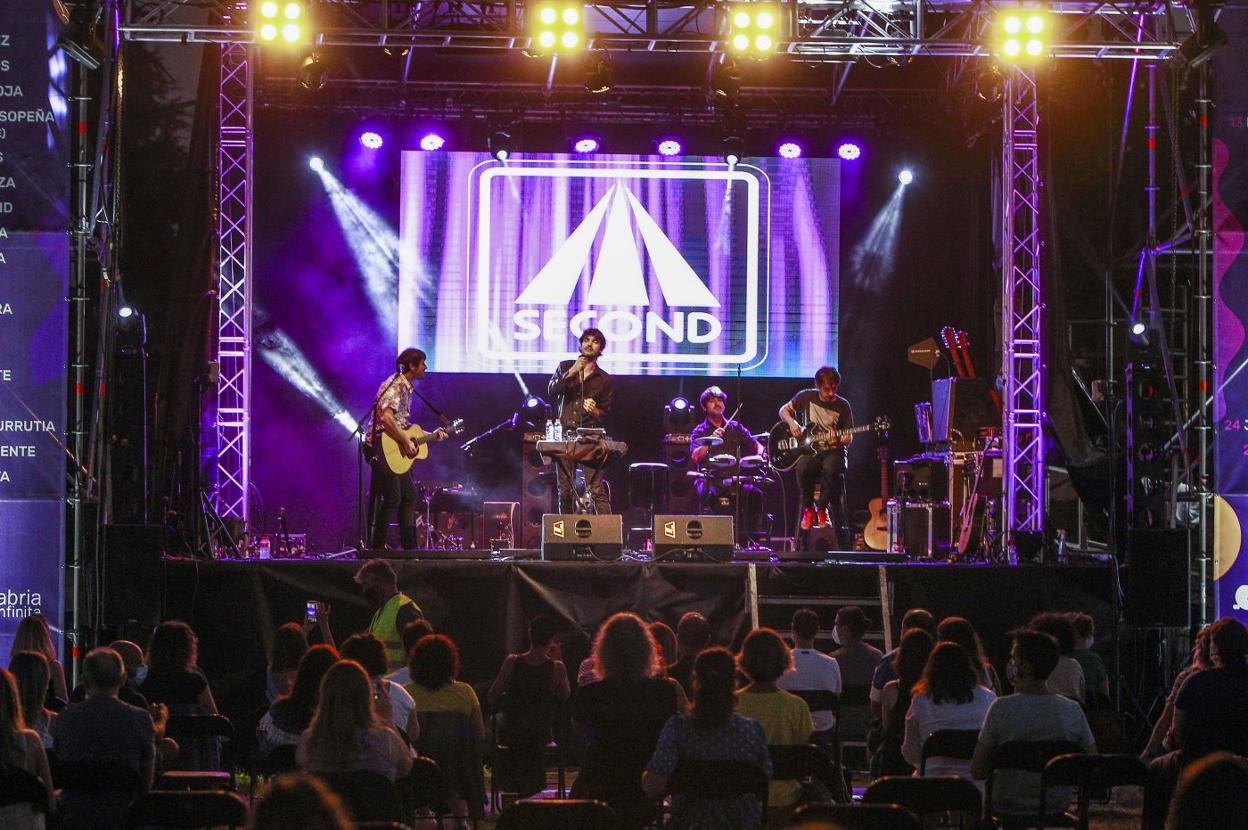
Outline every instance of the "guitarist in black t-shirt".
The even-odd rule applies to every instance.
[[[824,451],[800,459],[796,466],[799,491],[800,529],[806,531],[813,527],[835,526],[840,549],[848,550],[852,542],[850,534],[844,487],[844,476],[847,466],[847,449],[852,440],[852,434],[839,439],[833,438]],[[795,438],[800,438],[805,428],[830,433],[853,428],[852,410],[848,402],[837,394],[841,378],[838,368],[825,365],[815,373],[815,388],[801,390],[779,410],[779,415]],[[816,484],[820,484],[817,503],[815,498]]]

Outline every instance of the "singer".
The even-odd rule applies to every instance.
[[[567,437],[573,438],[578,427],[602,428],[604,415],[610,410],[613,398],[613,381],[610,375],[598,366],[598,360],[606,345],[605,335],[598,328],[586,328],[579,339],[579,357],[559,363],[548,385],[548,395],[559,409],[559,420]],[[586,492],[591,499],[595,513],[606,514],[612,512],[603,482],[605,462],[579,462],[583,470]],[[565,456],[556,460],[557,467],[559,512],[565,514],[573,513],[576,502],[575,478],[578,462]]]

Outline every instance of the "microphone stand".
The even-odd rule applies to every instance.
[[[515,428],[516,424],[516,418],[514,413],[512,417],[506,418],[494,426],[485,431],[465,441],[460,447],[461,451],[470,452],[474,444],[483,439],[501,430],[510,430]]]

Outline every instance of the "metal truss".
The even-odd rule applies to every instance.
[[[897,59],[919,56],[977,57],[991,54],[985,41],[996,6],[986,0],[935,3],[924,0],[791,0],[782,3],[786,25],[777,50],[803,62],[836,63],[874,56]],[[324,0],[314,6],[318,22],[313,40],[316,46],[456,49],[460,50],[525,50],[531,45],[524,21],[524,3],[463,2],[459,0]],[[1128,0],[1124,2],[1055,2],[1048,7],[1056,22],[1051,55],[1056,58],[1163,60],[1176,50],[1187,28],[1187,13],[1171,0]],[[631,1],[586,4],[587,49],[713,54],[724,49],[724,2]],[[129,40],[253,44],[255,35],[244,14],[218,24],[201,23],[203,5],[210,7],[209,20],[222,20],[230,5],[218,0],[126,0],[121,35]]]
[[[251,257],[251,206],[253,155],[252,128],[253,93],[251,48],[242,42],[222,45],[220,64],[218,156],[218,331],[217,358],[220,370],[215,424],[217,461],[217,476],[213,502],[220,517],[248,518],[250,445],[249,422],[250,409]]]
[[[1045,484],[1043,357],[1043,301],[1040,262],[1040,178],[1038,152],[1039,108],[1035,70],[1016,68],[1006,73],[1002,135],[1001,220],[1002,317],[1005,448],[1003,483],[1005,510],[1004,530],[1007,549],[1016,533],[1044,530]]]

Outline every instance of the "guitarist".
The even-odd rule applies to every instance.
[[[558,417],[567,439],[574,439],[577,427],[602,428],[604,415],[611,409],[613,398],[613,381],[610,375],[598,366],[598,360],[606,346],[606,337],[598,328],[584,329],[579,339],[579,355],[574,359],[564,360],[558,364],[548,384],[548,394],[558,410]],[[606,461],[578,461],[574,458],[564,456],[556,459],[559,513],[573,514],[575,505],[575,476],[578,462],[584,469],[586,493],[592,500],[595,514],[611,513],[610,500],[603,483]]]
[[[405,431],[410,426],[410,412],[413,393],[412,382],[424,378],[426,370],[426,354],[417,348],[407,348],[396,359],[396,373],[381,384],[371,413],[365,445],[371,468],[371,481],[369,499],[370,531],[369,548],[379,550],[385,548],[389,517],[397,509],[401,545],[405,550],[417,547],[415,512],[418,495],[409,473],[397,474],[390,470],[380,446],[380,438],[383,432],[398,443],[405,457],[416,457],[417,449]],[[433,441],[443,441],[448,435],[443,428],[433,434]]]
[[[800,458],[796,465],[800,504],[800,530],[807,531],[813,527],[825,527],[834,523],[840,548],[847,551],[852,543],[844,492],[844,476],[847,466],[847,448],[853,436],[847,436],[839,440],[832,438],[823,451]],[[853,425],[852,410],[847,400],[837,394],[841,378],[838,368],[825,365],[815,373],[815,388],[801,390],[779,410],[779,415],[795,438],[802,437],[804,428],[813,428],[817,439],[822,437],[819,433],[851,429]],[[816,484],[820,485],[818,502],[815,498]]]

